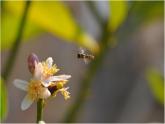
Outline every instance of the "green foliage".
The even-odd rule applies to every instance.
[[[1,41],[2,39],[1,46],[2,50],[8,48],[10,48],[11,47],[13,43],[16,38],[18,32],[18,28],[20,23],[20,16],[15,16],[10,13],[5,11],[2,15],[1,26],[2,24],[1,29]],[[23,35],[23,41],[27,41],[25,40],[29,38],[29,37],[33,37],[34,36],[40,32],[41,32],[41,29],[32,23],[28,21],[27,22],[25,28],[26,29],[24,34]]]
[[[148,69],[146,74],[149,85],[153,94],[155,98],[159,103],[164,104],[164,79],[163,77],[157,70],[153,69]]]
[[[135,20],[140,23],[144,23],[144,22],[146,23],[151,22],[156,19],[163,19],[164,17],[164,1],[135,1],[137,2],[133,2],[132,5],[133,6],[132,10]]]
[[[47,31],[63,39],[68,41],[78,43],[78,44],[87,48],[93,52],[98,52],[99,48],[98,45],[94,39],[83,31],[80,27],[76,22],[72,16],[69,10],[66,5],[62,2],[58,1],[33,1],[31,7],[30,6],[30,11],[28,17],[28,21],[40,27],[46,31]],[[24,9],[25,1],[17,1],[19,2],[14,1],[14,2],[9,1],[4,4],[6,9],[16,16],[21,16],[22,11],[23,7]]]
[[[126,18],[127,17],[128,9],[127,1],[109,1],[110,9],[109,23],[109,27],[112,32],[115,32],[123,22]]]
[[[0,81],[0,90],[1,88],[0,92],[1,90],[0,95],[0,119],[2,122],[3,118],[4,120],[7,114],[7,92],[6,88],[2,79]]]

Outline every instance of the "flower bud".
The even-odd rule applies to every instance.
[[[47,124],[43,121],[41,120],[37,123],[40,124]]]
[[[28,67],[29,71],[33,74],[35,69],[35,62],[38,63],[39,61],[39,60],[36,54],[32,53],[28,56],[27,63],[28,61]]]

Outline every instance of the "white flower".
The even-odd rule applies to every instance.
[[[40,81],[34,80],[32,80],[29,82],[17,79],[15,79],[14,82],[13,82],[16,87],[22,89],[22,90],[27,91],[27,95],[24,98],[21,104],[21,109],[24,110],[25,110],[30,107],[30,106],[34,101],[40,99],[38,98],[44,99],[49,98],[47,97],[51,96],[51,94],[49,90],[48,89],[48,88],[42,86]]]
[[[65,100],[67,98],[69,98],[69,93],[67,90],[65,93],[65,89],[67,88],[63,88],[63,86],[71,76],[69,75],[65,75],[53,76],[59,69],[56,68],[56,65],[53,65],[53,60],[50,56],[45,62],[39,62],[35,61],[34,63],[35,63],[34,69],[33,78],[29,81],[28,82],[23,80],[17,79],[13,80],[15,81],[13,82],[16,87],[27,92],[27,94],[24,98],[21,104],[21,109],[24,110],[25,110],[30,107],[31,104],[35,101],[39,99],[46,99],[52,95],[52,91],[54,92],[61,91],[61,92],[64,96]],[[51,88],[52,86],[55,87],[56,87],[53,91]]]

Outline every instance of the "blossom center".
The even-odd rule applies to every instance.
[[[29,82],[28,89],[28,95],[30,99],[35,100],[39,99],[42,95],[44,88],[41,83],[41,81],[37,80],[32,80]]]

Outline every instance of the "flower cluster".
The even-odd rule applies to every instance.
[[[31,77],[30,81],[26,81],[18,79],[15,79],[14,82],[13,82],[16,87],[21,89],[28,92],[27,93],[21,104],[21,109],[24,110],[25,110],[30,107],[31,104],[39,99],[46,99],[53,96],[57,96],[56,95],[59,91],[64,97],[66,99],[70,98],[70,93],[67,91],[69,87],[64,87],[68,80],[71,76],[69,75],[63,75],[55,76],[53,75],[59,71],[59,70],[55,64],[53,64],[53,59],[50,57],[49,57],[45,60],[47,61],[39,62],[38,58],[35,54],[31,54],[28,58],[28,64],[29,70],[32,74],[32,79]]]

